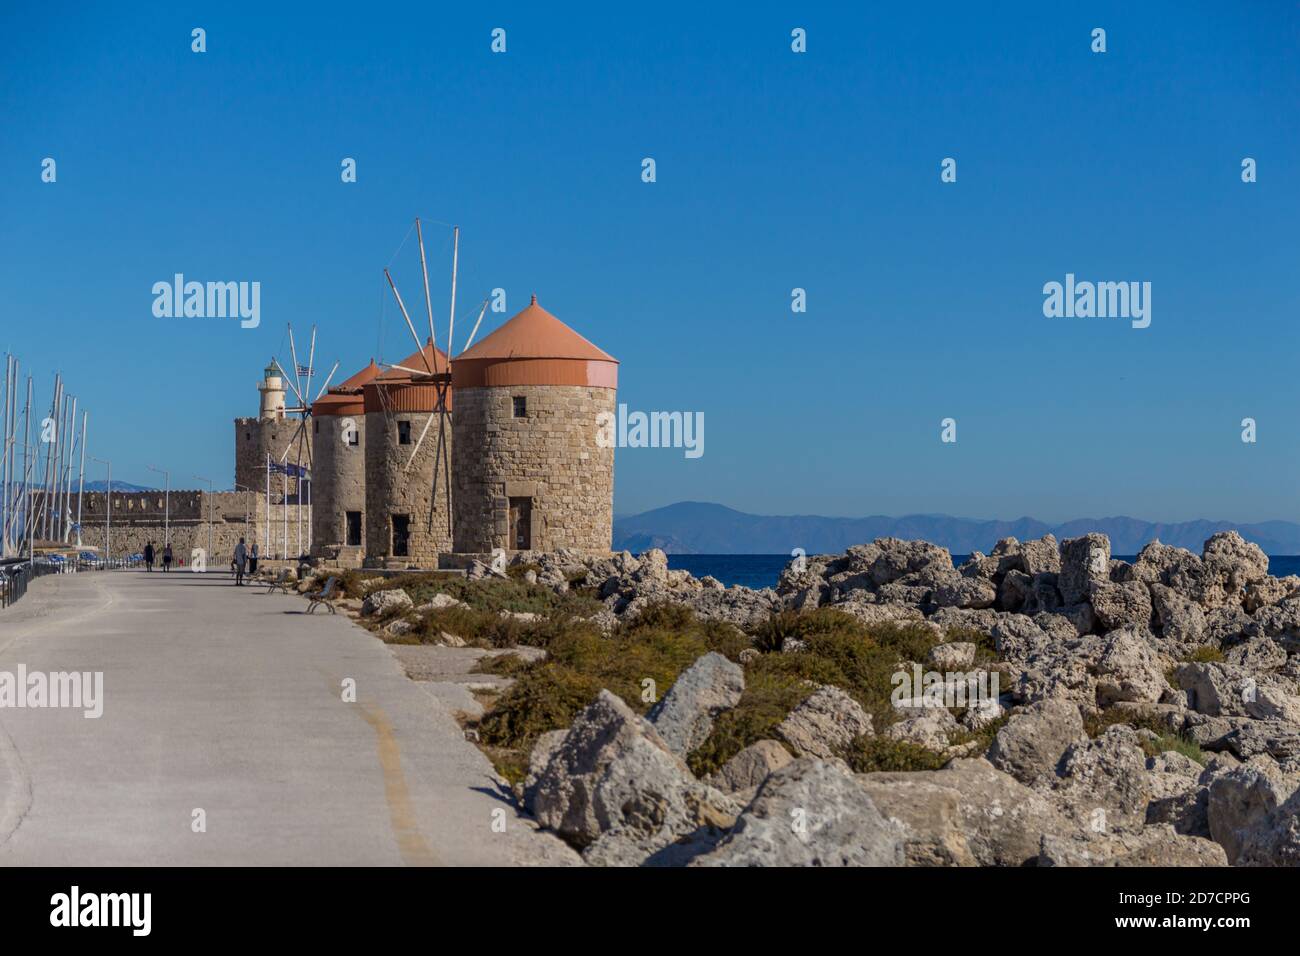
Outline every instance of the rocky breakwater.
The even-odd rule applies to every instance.
[[[1020,542],[1010,538],[955,568],[947,551],[927,542],[886,539],[790,563],[773,590],[730,588],[669,569],[661,552],[594,560],[558,553],[538,560],[534,579],[557,589],[584,587],[600,595],[608,625],[657,602],[683,603],[704,618],[727,621],[749,634],[754,646],[733,656],[706,655],[680,675],[663,701],[642,717],[606,690],[567,728],[546,733],[535,747],[523,798],[541,822],[569,840],[590,863],[725,865],[1296,865],[1300,856],[1300,579],[1271,577],[1264,553],[1232,531],[1210,537],[1200,555],[1152,541],[1131,563],[1113,559],[1105,535]],[[817,683],[797,707],[713,773],[698,777],[689,770],[691,753],[740,700],[759,655],[812,653],[800,637],[781,638],[772,620],[824,616],[830,608],[869,628],[900,627],[931,637],[923,660],[898,660],[896,673],[982,669],[998,673],[1001,696],[953,706],[943,699],[902,698],[884,727],[860,706],[861,689]],[[860,770],[863,753],[884,742],[935,756],[928,768]]]

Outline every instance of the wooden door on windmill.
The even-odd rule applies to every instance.
[[[409,556],[409,533],[410,519],[409,515],[404,515],[393,514],[392,519],[392,554],[396,557],[404,557]]]
[[[532,497],[510,497],[509,502],[509,532],[513,550],[531,550]]]

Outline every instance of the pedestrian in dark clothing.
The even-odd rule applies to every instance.
[[[173,554],[171,544],[167,543],[164,548],[162,562],[164,571],[169,571],[173,560]]]
[[[250,577],[255,576],[257,571],[259,556],[259,546],[255,541],[251,547],[251,551],[249,555],[249,567],[248,572]]]
[[[247,558],[247,552],[245,544],[245,539],[241,537],[234,551],[234,561],[236,570],[235,579],[236,586],[242,586]]]
[[[155,550],[152,542],[148,542],[144,549],[143,556],[147,571],[152,571],[155,558]]]

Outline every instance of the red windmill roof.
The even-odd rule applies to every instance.
[[[479,342],[456,357],[454,361],[490,359],[569,359],[617,363],[617,360],[587,340],[538,304],[534,294],[531,304]]]
[[[312,410],[314,415],[343,414],[350,414],[361,409],[361,391],[363,386],[377,377],[380,373],[379,367],[372,358],[368,365],[338,385],[330,387],[326,394],[313,403]]]
[[[421,374],[430,374],[425,370],[432,368],[434,373],[446,373],[449,369],[447,356],[442,350],[432,345],[427,339],[424,348],[407,356],[395,364],[403,366],[407,369],[416,369]],[[391,384],[412,381],[412,373],[399,368],[389,368],[373,380],[378,383]]]

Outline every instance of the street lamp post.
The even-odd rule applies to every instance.
[[[209,497],[206,501],[207,520],[208,532],[208,541],[207,558],[213,559],[212,542],[211,501],[210,501],[213,490],[213,481],[200,476],[194,475],[193,477],[197,480],[207,483],[209,492]]]
[[[170,544],[169,527],[169,505],[170,475],[169,471],[149,465],[148,470],[163,474],[165,478],[165,541],[164,539],[165,546]]]
[[[107,470],[106,515],[105,550],[105,567],[107,568],[111,560],[111,494],[112,490],[111,471],[111,461],[92,456],[90,460],[106,464]]]

